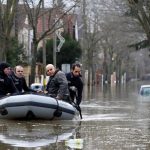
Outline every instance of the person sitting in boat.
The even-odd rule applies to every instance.
[[[46,90],[50,96],[55,98],[58,99],[64,100],[69,102],[69,96],[68,83],[64,72],[60,71],[60,70],[55,68],[53,64],[48,64],[46,67],[46,73],[48,77],[49,75],[49,80],[46,86]]]
[[[18,91],[14,84],[12,80],[9,76],[11,72],[11,68],[9,64],[4,62],[0,63],[0,97],[6,96],[8,94],[18,93]]]
[[[79,106],[81,102],[82,98],[83,84],[81,77],[82,77],[81,74],[81,65],[79,64],[73,64],[72,67],[71,72],[67,73],[66,76],[66,77],[68,81],[69,90],[70,94],[71,101],[73,101],[74,102],[76,98],[76,104]]]
[[[34,90],[29,88],[27,85],[25,78],[23,74],[24,70],[22,66],[21,65],[17,65],[14,69],[14,70],[13,72],[12,70],[11,77],[16,87],[20,93],[25,92],[37,92]]]

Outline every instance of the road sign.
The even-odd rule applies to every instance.
[[[64,37],[62,37],[61,32],[62,31],[58,30],[57,29],[56,34],[60,41],[59,45],[57,47],[57,52],[60,52],[60,50],[63,45],[65,41]]]

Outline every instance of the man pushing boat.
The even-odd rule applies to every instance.
[[[64,72],[60,71],[60,70],[55,68],[53,64],[48,64],[46,67],[46,73],[48,77],[49,75],[49,79],[46,87],[46,90],[50,96],[55,98],[58,99],[64,100],[69,102],[69,96],[68,83]]]

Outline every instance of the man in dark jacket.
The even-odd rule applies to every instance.
[[[67,101],[68,101],[69,96],[68,83],[66,78],[65,73],[64,73],[61,71],[55,68],[54,65],[50,64],[49,63],[46,67],[46,73],[49,77],[49,80],[47,84],[46,90],[50,96],[55,97],[57,99],[61,99]]]
[[[68,81],[68,83],[70,95],[71,100],[74,101],[76,97],[76,104],[79,105],[80,105],[82,99],[83,83],[81,77],[81,65],[79,64],[74,64],[73,63],[71,72],[67,73],[66,76],[66,77]]]
[[[14,93],[18,93],[18,91],[15,86],[12,80],[9,76],[11,72],[11,69],[9,64],[4,62],[3,62],[1,63],[0,64],[0,97],[2,97],[8,94],[8,93],[10,94]]]
[[[35,90],[33,90],[28,87],[25,79],[23,73],[24,70],[22,66],[19,65],[14,68],[14,72],[12,71],[11,77],[16,87],[20,93],[23,92],[35,92]]]

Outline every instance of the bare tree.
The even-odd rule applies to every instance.
[[[92,4],[90,4],[90,1],[83,0],[81,4],[82,4],[81,7],[82,8],[81,12],[82,16],[82,22],[83,26],[82,33],[83,31],[81,43],[83,52],[82,54],[84,59],[82,59],[83,66],[85,67],[84,69],[88,70],[88,83],[86,84],[90,85],[94,83],[95,81],[95,74],[96,68],[94,67],[98,64],[96,61],[97,51],[98,47],[97,47],[99,40],[100,42],[101,37],[99,34],[99,14],[95,11],[93,12],[94,9],[93,9],[96,3]],[[93,4],[94,6],[91,5]]]
[[[137,19],[144,31],[147,37],[149,47],[150,45],[150,1],[146,0],[127,0],[129,8],[130,8],[130,15],[131,15],[135,18]]]
[[[127,5],[125,5],[125,2],[118,1],[112,0],[100,0],[102,1],[96,0],[91,1],[93,2],[87,1],[86,5],[82,5],[85,7],[83,10],[85,9],[86,13],[83,13],[84,19],[84,24],[86,28],[86,34],[84,37],[84,42],[85,40],[84,47],[84,51],[86,55],[88,68],[89,72],[93,72],[93,53],[97,54],[103,52],[104,56],[103,71],[104,75],[107,76],[107,80],[110,81],[110,77],[112,73],[113,72],[117,72],[117,73],[119,80],[121,80],[121,76],[124,71],[125,73],[125,63],[128,63],[129,56],[130,50],[128,46],[129,45],[143,38],[144,36],[142,32],[140,27],[135,25],[135,22],[129,17],[124,15],[127,10]],[[99,60],[96,58],[94,58],[94,60]],[[94,73],[92,73],[93,77]]]
[[[69,6],[65,7],[61,5],[63,3],[57,3],[57,1],[53,0],[52,5],[47,6],[43,11],[42,6],[42,4],[43,0],[39,0],[36,4],[34,0],[30,0],[30,3],[28,0],[24,0],[24,4],[26,11],[26,12],[28,15],[29,23],[31,27],[33,30],[33,38],[31,54],[32,55],[31,62],[31,83],[34,82],[35,76],[36,57],[37,53],[37,48],[40,41],[46,37],[50,36],[58,29],[62,27],[62,26],[63,25],[58,23],[66,16],[66,14],[70,12],[77,6],[78,2],[77,0],[74,0],[76,1],[71,0],[72,4]],[[43,15],[46,16],[47,16],[47,26],[45,27],[45,31],[39,35],[37,35],[37,25],[39,20]]]
[[[18,3],[19,0],[7,0],[4,4],[4,1],[2,0],[0,2],[0,52],[1,50],[0,55],[0,61],[7,61],[6,55],[7,51],[9,48],[9,41],[11,36],[12,30],[14,24],[14,20],[16,12],[16,10]]]

